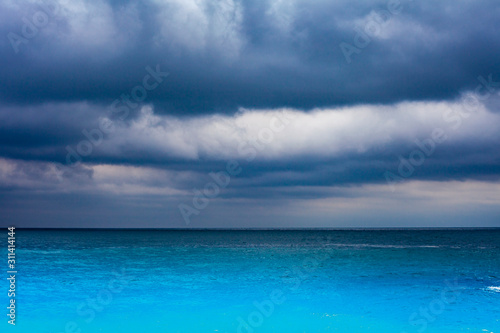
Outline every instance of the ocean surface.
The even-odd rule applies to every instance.
[[[260,332],[379,332],[384,333],[441,332],[500,332],[500,230],[456,230],[308,231],[171,231],[149,230],[29,230],[17,229],[16,233],[17,259],[16,302],[16,326],[8,325],[7,236],[7,230],[1,238],[4,267],[0,293],[4,311],[0,332],[39,333],[82,332],[138,333],[147,332],[233,332],[237,333]]]

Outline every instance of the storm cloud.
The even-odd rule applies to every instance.
[[[5,218],[2,223],[32,226],[87,226],[116,226],[186,227],[179,204],[195,208],[193,227],[376,226],[498,226],[498,189],[500,170],[500,71],[499,54],[500,6],[494,1],[362,1],[200,1],[3,1],[0,5],[0,54],[0,206]],[[203,197],[209,203],[202,209],[194,207],[193,201],[214,179],[213,174],[226,172],[229,164],[241,170],[214,194]],[[482,219],[471,221],[472,211],[478,212]]]

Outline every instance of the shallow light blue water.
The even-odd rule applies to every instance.
[[[1,332],[234,332],[408,332],[500,332],[500,230],[465,231],[157,231],[153,230],[113,231],[27,230],[17,229],[17,315],[15,328],[7,324],[7,280],[0,284],[4,313],[0,328]],[[1,241],[5,261],[3,274],[6,278],[6,231]]]

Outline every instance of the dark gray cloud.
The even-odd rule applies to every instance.
[[[491,226],[500,214],[497,201],[500,170],[499,134],[500,44],[500,7],[496,1],[445,1],[373,0],[354,4],[350,1],[248,1],[228,0],[206,1],[50,1],[3,1],[0,5],[0,104],[0,209],[8,223],[37,224],[29,220],[38,217],[42,226],[84,225],[97,216],[90,225],[135,226],[144,218],[152,226],[185,226],[177,204],[191,202],[195,192],[214,180],[208,173],[225,170],[229,160],[237,160],[242,170],[211,202],[198,221],[217,227],[225,220],[242,219],[230,226],[249,225],[257,216],[263,227],[279,216],[297,226],[310,217],[317,226],[328,226],[328,219],[337,212],[336,225],[362,224],[370,215],[358,212],[355,202],[373,212],[373,227],[387,218],[389,225],[397,225],[407,209],[423,220],[440,212],[434,205],[443,204],[443,225],[464,225],[469,212],[478,209],[485,218],[484,225]],[[417,143],[432,139],[435,145],[430,154]],[[440,142],[432,137],[437,129],[447,138]],[[471,210],[464,212],[453,211],[460,206]],[[391,205],[401,205],[401,210],[391,211]],[[420,225],[416,219],[406,225]]]
[[[157,106],[157,112],[180,113],[233,112],[236,107],[283,107],[306,108],[362,103],[390,103],[405,100],[449,99],[474,86],[477,75],[500,72],[497,56],[500,50],[497,32],[500,27],[498,5],[495,1],[461,2],[443,1],[437,4],[429,1],[401,1],[401,12],[389,16],[368,44],[352,55],[352,62],[348,65],[339,45],[344,42],[355,46],[356,29],[364,29],[375,13],[387,9],[389,1],[375,1],[358,3],[321,1],[315,2],[235,1],[224,0],[193,5],[174,2],[141,4],[137,2],[110,2],[100,5],[90,2],[77,2],[72,6],[62,7],[28,43],[19,45],[19,52],[15,53],[7,38],[3,39],[0,51],[2,59],[0,91],[3,102],[21,104],[54,101],[89,101],[108,104],[143,80],[145,67],[159,64],[172,75],[157,89],[149,93],[148,100]],[[3,3],[0,35],[7,36],[11,31],[20,35],[24,17],[30,18],[40,8],[35,5]]]
[[[224,170],[228,160],[236,160],[244,171],[233,182],[231,187],[242,192],[225,192],[223,196],[248,196],[247,188],[310,186],[340,186],[387,183],[386,172],[398,177],[398,182],[412,180],[442,181],[475,179],[496,181],[500,173],[500,157],[498,149],[500,122],[498,113],[492,112],[482,104],[470,113],[459,99],[453,102],[427,103],[416,102],[387,106],[359,106],[340,109],[328,109],[309,111],[243,110],[232,116],[215,115],[189,118],[156,115],[151,106],[144,106],[139,113],[124,120],[106,118],[107,113],[98,106],[82,104],[13,109],[6,113],[4,144],[0,146],[0,154],[8,159],[38,161],[42,163],[57,163],[66,176],[71,176],[76,166],[108,165],[146,167],[158,170],[191,172],[196,175],[176,188],[187,189],[210,180],[208,173]],[[108,133],[101,131],[99,125],[104,119],[113,125],[113,131]],[[441,133],[442,142],[432,136],[436,129]],[[42,112],[40,116],[32,113],[33,109]],[[67,110],[74,110],[69,118]],[[279,130],[270,130],[279,125]]]

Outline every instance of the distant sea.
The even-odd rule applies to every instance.
[[[237,333],[262,332],[335,332],[358,333],[373,332],[388,333],[455,332],[500,333],[500,230],[439,230],[219,231],[125,230],[37,230],[17,229],[16,327],[7,324],[8,281],[3,277],[0,292],[3,306],[1,332],[37,333],[84,332],[132,333],[155,332],[170,333],[233,332]],[[7,230],[0,240],[4,255],[3,276],[7,278]]]

